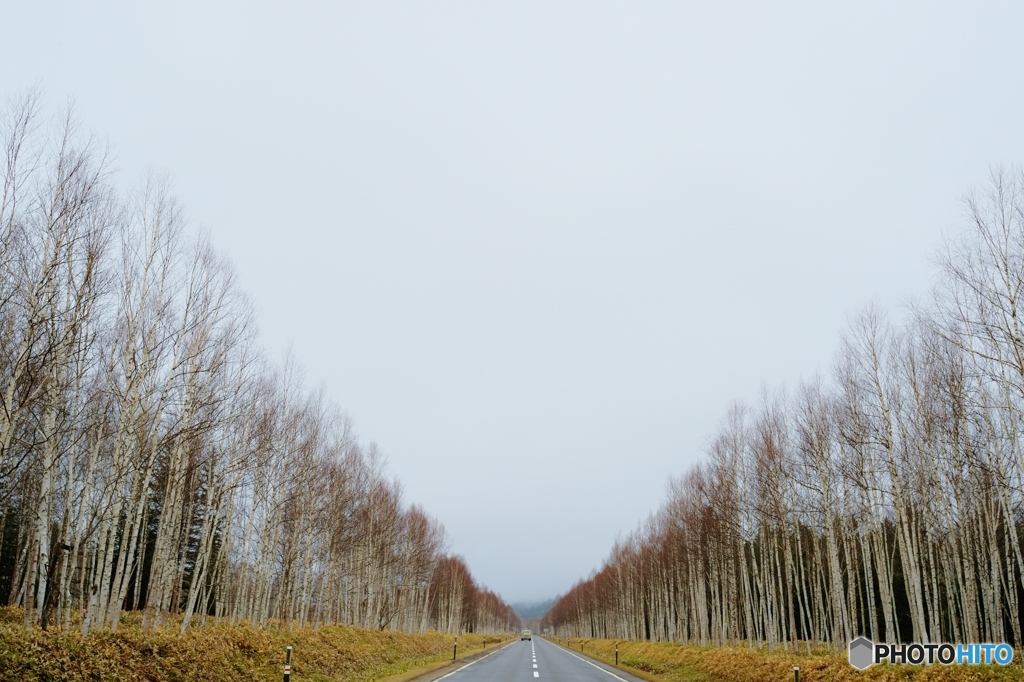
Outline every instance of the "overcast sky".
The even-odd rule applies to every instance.
[[[827,371],[847,317],[874,299],[897,314],[908,296],[923,296],[934,276],[930,256],[960,222],[962,193],[985,182],[992,165],[1024,161],[1024,7],[1010,3],[810,3],[376,2],[360,3],[6,3],[0,23],[0,93],[7,96],[38,85],[51,111],[71,98],[86,126],[115,145],[121,183],[127,187],[150,168],[168,173],[190,216],[236,264],[243,286],[257,303],[265,345],[276,356],[290,344],[310,378],[351,414],[361,438],[379,443],[407,496],[439,518],[478,579],[512,601],[553,597],[601,565],[613,542],[659,506],[667,478],[698,461],[722,414],[733,400],[756,401],[761,389]]]

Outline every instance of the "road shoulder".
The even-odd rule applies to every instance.
[[[602,669],[606,672],[619,677],[620,679],[625,678],[628,682],[635,680],[642,682],[664,682],[664,680],[644,671],[620,664],[616,665],[611,662],[573,649],[557,641],[544,636],[543,639],[561,649]]]
[[[481,650],[468,655],[454,662],[446,661],[439,662],[411,670],[401,674],[383,679],[377,682],[432,682],[446,676],[499,651],[512,644],[517,639],[512,639],[491,649]]]

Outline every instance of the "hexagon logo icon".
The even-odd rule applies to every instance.
[[[851,665],[859,670],[863,670],[870,666],[874,663],[873,656],[874,644],[869,640],[864,637],[859,637],[848,644],[849,662]]]

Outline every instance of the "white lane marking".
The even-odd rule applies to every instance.
[[[535,678],[539,678],[539,672],[535,671],[534,671],[533,675]]]
[[[438,678],[434,682],[439,682],[444,679],[469,667],[487,658],[488,657],[505,649],[509,645],[505,645],[480,658],[477,659],[453,671]]]
[[[533,665],[533,668],[537,668],[537,664],[535,662]]]
[[[566,649],[552,645],[566,653],[602,671],[614,678],[623,682],[628,682],[627,680],[586,659],[585,659]]]

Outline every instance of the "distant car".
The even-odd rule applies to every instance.
[[[532,642],[532,635],[530,630],[528,629],[524,629],[521,633],[521,641],[526,640],[531,640]]]

